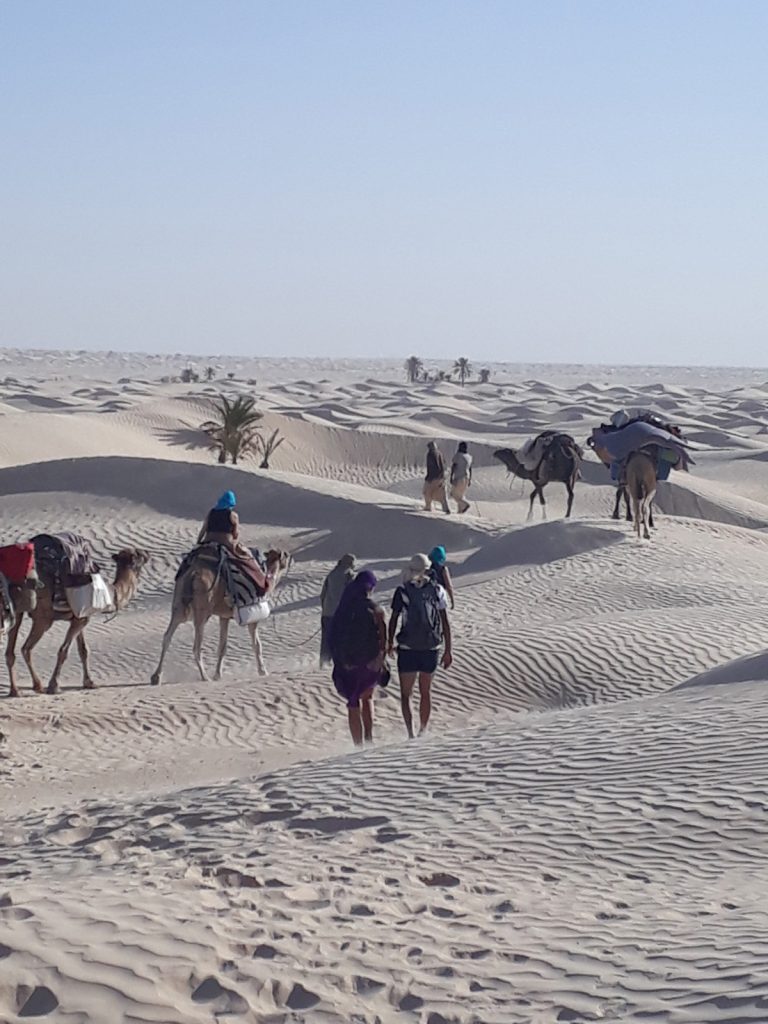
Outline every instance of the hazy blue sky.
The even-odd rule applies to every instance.
[[[622,0],[550,2],[519,0],[271,0],[267,3],[232,0],[0,0],[0,344],[254,354],[405,355],[579,361],[763,364],[768,323],[768,3],[748,0]]]

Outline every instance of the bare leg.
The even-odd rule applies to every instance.
[[[360,706],[356,707],[347,707],[348,717],[348,723],[353,742],[356,747],[361,747],[363,743],[363,725]]]
[[[222,670],[227,647],[228,628],[231,620],[227,617],[221,617],[219,620],[219,641],[217,653],[217,661],[214,676],[214,680],[219,681],[222,676]]]
[[[262,644],[258,628],[258,623],[253,623],[249,625],[252,644],[257,664],[257,671],[260,676],[265,676],[267,672],[263,658]]]
[[[160,659],[156,669],[151,678],[151,685],[159,685],[161,681],[161,672],[164,661],[174,635],[179,626],[184,620],[174,612],[170,623],[163,637]]]
[[[402,714],[409,738],[414,739],[411,708],[410,705],[410,698],[417,677],[417,673],[405,673],[400,675],[401,705]]]
[[[370,692],[361,698],[361,714],[364,737],[365,741],[369,743],[373,741],[373,704]]]
[[[41,618],[36,619],[32,618],[32,627],[22,647],[22,655],[27,665],[33,684],[33,689],[39,693],[43,691],[43,685],[33,666],[31,658],[32,651],[43,635],[47,632],[48,624]]]
[[[9,696],[15,697],[19,695],[17,685],[15,666],[16,658],[16,647],[18,636],[23,618],[23,614],[17,613],[15,622],[8,634],[6,652],[6,663],[9,675],[10,685]]]
[[[426,731],[431,713],[431,690],[432,674],[420,673],[418,678],[420,695],[420,706],[419,710],[420,718],[420,735]]]
[[[72,619],[69,624],[66,636],[58,652],[55,667],[47,688],[48,694],[56,694],[58,691],[58,683],[60,674],[69,652],[72,643],[82,631],[87,623],[88,619]]]
[[[79,654],[83,670],[83,688],[88,689],[95,688],[95,684],[90,674],[89,661],[89,650],[86,641],[83,628],[76,637]]]

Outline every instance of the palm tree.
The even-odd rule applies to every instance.
[[[491,374],[491,370],[487,368],[484,368],[479,371],[479,379],[481,384],[485,384],[489,383],[490,378]]]
[[[418,381],[423,369],[423,362],[419,357],[412,355],[405,361],[405,367],[408,379],[410,383],[415,383]]]
[[[453,371],[458,377],[462,387],[471,373],[471,365],[469,361],[466,357],[461,357],[455,361]]]
[[[201,428],[209,437],[211,450],[218,452],[218,461],[222,464],[226,463],[228,458],[236,465],[241,457],[259,448],[261,437],[257,424],[261,419],[263,414],[255,409],[255,398],[248,396],[241,396],[231,399],[221,395],[217,400],[212,401],[211,405],[217,417],[202,424]]]
[[[180,378],[182,383],[197,383],[199,380],[199,375],[190,365],[181,372]]]
[[[263,457],[259,467],[262,469],[270,469],[269,462],[272,455],[277,448],[284,442],[285,438],[279,435],[279,429],[276,428],[267,439],[260,437],[259,447]]]
[[[208,366],[205,371],[205,377],[207,381],[213,381],[215,374],[215,370],[212,366]]]

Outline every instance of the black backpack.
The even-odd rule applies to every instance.
[[[398,643],[412,650],[433,650],[441,645],[443,638],[443,628],[439,604],[440,604],[436,583],[430,579],[420,587],[413,582],[405,583],[401,589],[402,602],[405,618],[404,623],[398,634]]]
[[[354,603],[343,616],[334,616],[331,639],[331,653],[334,663],[349,666],[359,666],[367,664],[376,658],[380,652],[380,633],[376,615],[376,605],[369,599]]]

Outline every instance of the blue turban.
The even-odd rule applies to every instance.
[[[234,509],[237,503],[235,494],[231,491],[226,491],[219,499],[215,507],[216,510],[223,510]]]

